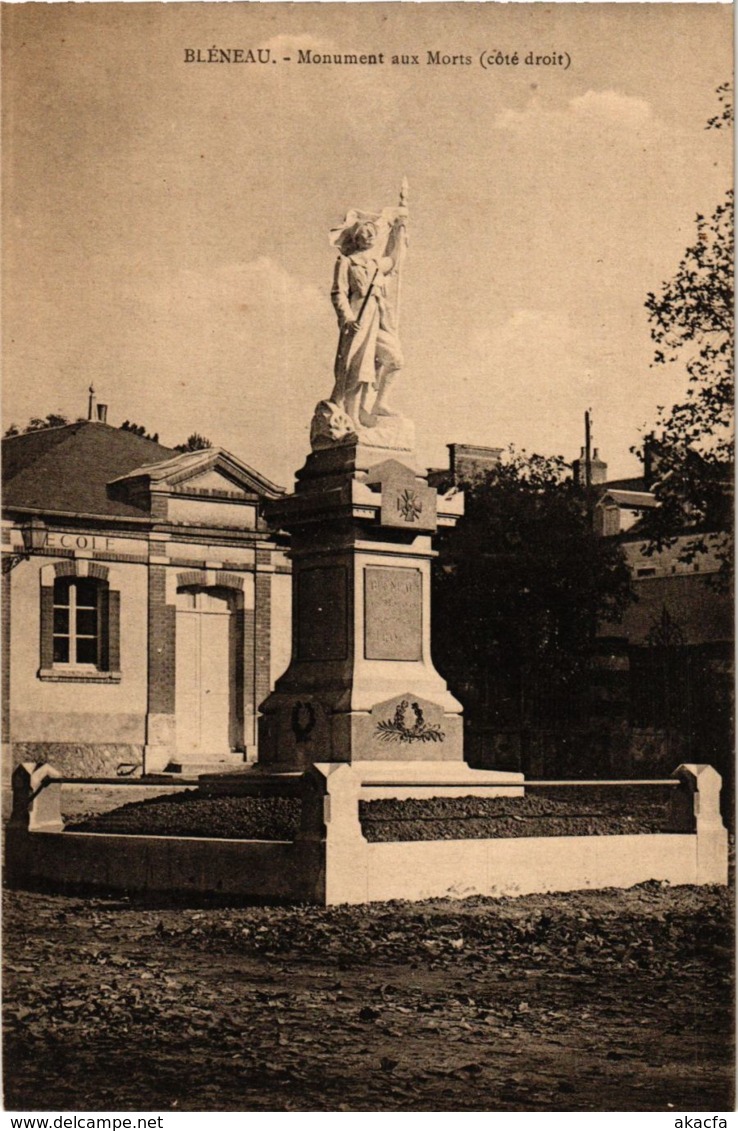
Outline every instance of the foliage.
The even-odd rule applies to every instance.
[[[176,445],[174,449],[183,452],[190,452],[199,450],[203,450],[213,447],[212,442],[207,438],[196,432],[188,437],[185,443]]]
[[[50,413],[44,418],[40,418],[36,417],[32,418],[22,430],[16,424],[11,424],[6,430],[4,434],[4,438],[11,438],[18,435],[39,431],[43,429],[61,427],[69,424],[70,420],[66,417],[62,415],[54,413]]]
[[[732,126],[734,119],[733,84],[730,81],[720,85],[716,90],[721,107],[721,113],[709,119],[706,128],[711,129],[711,128],[718,129]]]
[[[466,513],[455,530],[438,532],[439,557],[434,565],[434,646],[441,671],[461,673],[468,690],[488,686],[491,672],[496,681],[495,700],[504,698],[498,681],[503,681],[520,717],[525,719],[531,705],[531,694],[546,687],[554,697],[567,694],[584,667],[598,620],[618,621],[632,598],[630,577],[621,548],[615,540],[600,538],[593,530],[585,493],[572,480],[562,457],[529,456],[511,449],[506,460],[484,476],[466,484]]]
[[[157,443],[159,440],[159,433],[157,432],[152,434],[148,433],[144,426],[139,425],[134,422],[126,420],[119,426],[121,430],[130,432],[137,435]]]
[[[207,438],[196,432],[189,436],[185,442],[174,446],[174,450],[181,452],[188,452],[207,449],[212,447],[211,441]],[[157,442],[159,441],[159,433],[149,434],[144,427],[132,422],[126,420],[120,427],[124,430],[132,432],[147,439]]]
[[[15,424],[11,424],[4,433],[4,438],[11,438],[19,435],[44,429],[63,426],[72,423],[66,416],[50,413],[44,418],[32,418],[22,430]],[[174,446],[174,451],[187,452],[207,449],[213,446],[210,440],[195,431],[183,443]],[[121,430],[129,432],[156,443],[159,443],[159,432],[149,433],[145,427],[129,420],[125,420],[120,426]],[[86,418],[80,416],[76,422],[81,423],[86,422]]]
[[[683,401],[668,408],[661,407],[655,427],[644,440],[658,451],[657,477],[653,488],[660,505],[651,514],[645,531],[650,535],[652,553],[672,543],[679,534],[690,533],[680,547],[680,557],[688,562],[710,546],[718,552],[726,572],[730,564],[731,493],[734,461],[733,415],[734,381],[734,266],[733,193],[730,189],[711,217],[697,215],[695,241],[687,249],[672,278],[645,300],[655,347],[654,365],[683,363],[689,383]],[[721,128],[733,122],[732,90],[728,83],[717,89],[724,110],[708,122],[708,128]]]
[[[410,743],[415,741],[428,742],[442,742],[445,736],[439,724],[428,723],[424,718],[423,710],[416,701],[411,703],[407,700],[403,700],[397,705],[393,719],[381,720],[377,726],[377,737],[383,742],[393,742]]]

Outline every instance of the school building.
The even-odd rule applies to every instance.
[[[6,773],[21,761],[47,761],[67,774],[109,776],[169,771],[199,772],[256,758],[256,709],[290,659],[291,571],[282,546],[268,531],[260,513],[261,501],[279,496],[283,490],[221,447],[181,453],[99,420],[90,420],[16,436],[3,441],[2,608],[4,765]]]

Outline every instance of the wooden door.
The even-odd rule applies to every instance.
[[[233,603],[227,591],[190,588],[178,593],[176,627],[176,694],[177,750],[179,755],[201,755],[220,754],[230,751],[234,695],[233,632]]]

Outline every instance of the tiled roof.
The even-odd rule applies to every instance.
[[[86,421],[57,428],[46,429],[6,439],[2,443],[3,469],[3,504],[6,509],[30,508],[44,511],[107,516],[146,517],[148,512],[127,502],[109,498],[107,488],[108,482],[142,465],[159,463],[177,454],[171,449],[127,431],[97,422]]]
[[[602,497],[605,498],[610,498],[620,506],[638,509],[643,508],[649,508],[657,506],[657,501],[652,493],[644,491],[618,490],[608,488]]]
[[[621,490],[644,492],[648,490],[646,483],[645,476],[641,476],[626,478],[615,480],[609,480],[602,484],[598,484],[598,488],[604,491]]]

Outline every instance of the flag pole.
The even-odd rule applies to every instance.
[[[377,276],[379,273],[379,266],[377,266],[366,294],[364,298],[355,322],[357,328],[360,323],[370,297],[372,293]],[[403,208],[407,207],[407,203],[409,192],[409,186],[407,177],[403,177],[400,191],[399,206]],[[397,321],[399,325],[400,294],[400,282],[401,276],[398,269],[397,311]],[[385,246],[385,253],[390,239],[391,232],[389,232]]]

